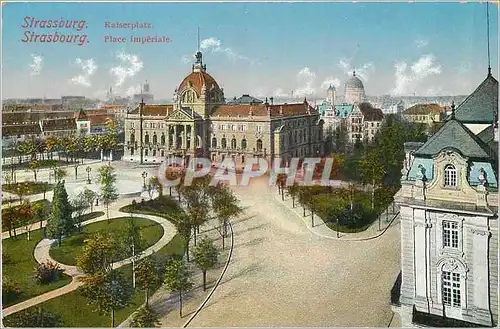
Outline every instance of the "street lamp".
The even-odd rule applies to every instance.
[[[88,184],[91,184],[90,176],[91,168],[89,165],[86,169],[86,170],[88,177]]]
[[[146,182],[147,172],[144,171],[141,176],[142,176],[143,180],[143,188],[146,189]]]

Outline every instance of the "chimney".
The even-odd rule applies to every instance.
[[[279,114],[282,115],[283,115],[283,107],[284,106],[280,105]]]
[[[253,116],[253,107],[250,107],[249,114],[249,116]]]

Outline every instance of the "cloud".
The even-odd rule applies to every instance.
[[[415,43],[418,48],[422,48],[427,46],[429,42],[427,41],[429,40],[422,39],[419,39],[415,40]]]
[[[117,59],[121,60],[119,65],[110,69],[110,73],[115,77],[115,87],[121,86],[127,79],[131,78],[136,75],[140,71],[141,71],[143,67],[143,63],[137,55],[127,54],[122,52],[117,54]]]
[[[337,90],[340,86],[340,79],[332,77],[328,77],[322,82],[321,87],[321,89],[326,89],[331,85],[335,87]]]
[[[129,87],[125,92],[125,95],[128,96],[133,96],[135,94],[140,94],[142,90],[142,87],[139,83],[138,85],[134,85]]]
[[[83,60],[80,58],[76,58],[75,60],[75,64],[80,67],[81,71],[81,73],[71,78],[72,83],[86,87],[90,87],[91,86],[90,77],[94,74],[97,69],[97,65],[95,64],[93,59]]]
[[[299,71],[296,76],[296,80],[299,86],[299,87],[294,90],[294,95],[298,97],[306,96],[314,94],[315,90],[314,84],[316,79],[316,74],[312,71],[311,71],[309,67],[305,67]]]
[[[392,94],[397,95],[402,95],[414,92],[419,83],[428,76],[441,74],[441,66],[437,63],[435,58],[432,54],[428,54],[421,57],[410,66],[404,61],[395,64],[395,86],[391,91]]]
[[[361,77],[364,81],[368,81],[370,76],[373,72],[375,70],[375,66],[370,62],[357,66],[354,66],[349,59],[344,58],[339,60],[338,65],[344,72],[345,74],[349,76],[353,74],[353,71],[356,71],[356,76],[357,76]]]
[[[202,40],[200,43],[200,51],[206,52],[217,53],[221,53],[227,56],[227,58],[233,61],[240,60],[249,60],[249,58],[240,54],[236,52],[230,47],[223,47],[221,40],[214,37],[210,37],[210,38]],[[183,61],[187,59],[192,60],[194,56],[183,56]]]
[[[284,92],[285,91],[281,88],[277,88],[273,93],[273,96],[275,97],[279,97],[286,98],[291,96],[288,93]]]
[[[31,54],[32,61],[29,65],[30,71],[30,75],[33,76],[39,75],[43,66],[43,62],[44,58],[40,55]]]
[[[189,64],[193,62],[195,58],[194,54],[190,54],[192,55],[183,55],[181,59],[181,62],[184,64]]]

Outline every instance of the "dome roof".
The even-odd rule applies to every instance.
[[[190,87],[196,90],[197,94],[201,94],[203,84],[205,84],[206,88],[208,91],[212,89],[212,85],[216,89],[220,89],[216,81],[211,75],[204,71],[194,71],[183,79],[178,88],[178,92],[181,93],[185,89]]]
[[[363,83],[362,82],[355,74],[355,72],[354,72],[352,77],[346,82],[345,87],[347,89],[364,89]]]
[[[336,90],[334,86],[332,85],[330,85],[328,89],[328,91],[335,91]]]

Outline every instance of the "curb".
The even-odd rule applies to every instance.
[[[399,214],[399,210],[393,217],[385,228],[377,234],[373,236],[362,238],[338,238],[335,236],[330,236],[321,234],[314,231],[308,224],[305,220],[303,216],[296,211],[295,208],[291,208],[282,201],[280,195],[276,196],[275,193],[275,197],[279,202],[279,203],[286,207],[300,217],[304,223],[307,229],[312,233],[318,236],[329,239],[340,241],[365,241],[374,239],[379,237],[385,233],[392,225],[395,220]],[[357,234],[355,233],[346,233],[349,234]],[[316,217],[321,218],[317,214]],[[323,219],[321,219],[325,226]],[[335,233],[336,231],[331,230]]]
[[[234,238],[233,229],[231,224],[228,220],[228,222],[231,232],[231,245],[227,261],[225,266],[219,278],[207,297],[206,298],[191,317],[190,317],[182,327],[184,328],[188,326],[192,320],[196,317],[203,308],[208,301],[219,285],[229,265],[232,255],[234,243]]]

